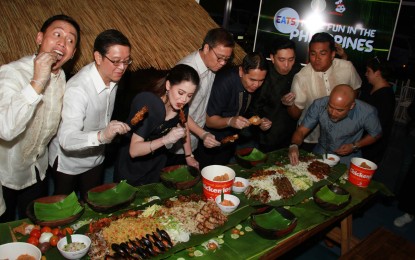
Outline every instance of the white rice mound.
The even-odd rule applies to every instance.
[[[274,174],[265,176],[254,177],[249,180],[251,186],[256,189],[260,189],[265,190],[269,193],[270,201],[280,200],[281,196],[278,195],[278,191],[273,182],[275,178],[280,178],[284,176],[288,178],[295,191],[305,190],[312,186],[314,182],[320,181],[317,177],[309,172],[307,168],[312,161],[307,162],[299,162],[299,164],[295,166],[288,164],[282,167],[278,166],[273,166],[263,170],[271,170],[278,171]],[[327,176],[324,177],[327,178]]]

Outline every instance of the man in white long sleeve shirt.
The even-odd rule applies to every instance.
[[[55,188],[55,194],[69,194],[78,188],[83,199],[89,189],[101,184],[104,171],[103,167],[105,144],[110,143],[117,134],[124,134],[131,129],[127,124],[117,121],[110,121],[113,111],[117,88],[117,84],[132,61],[130,54],[131,45],[128,39],[119,31],[112,29],[99,33],[94,44],[94,61],[83,68],[68,81],[64,97],[64,102],[62,114],[62,120],[57,135],[50,144],[49,163],[54,180]]]
[[[38,45],[38,54],[31,56],[27,56],[0,67],[0,116],[2,123],[0,127],[0,180],[3,187],[3,195],[7,208],[5,213],[0,217],[0,222],[10,221],[15,219],[17,207],[20,218],[24,218],[26,208],[29,202],[39,197],[47,195],[47,183],[45,178],[48,162],[48,154],[47,145],[56,132],[60,120],[62,105],[62,99],[66,83],[65,73],[61,68],[66,62],[74,56],[79,41],[80,27],[73,19],[65,15],[57,15],[46,20],[35,38]]]

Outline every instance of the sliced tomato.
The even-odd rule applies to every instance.
[[[42,227],[40,231],[41,231],[41,233],[49,232],[50,234],[52,231],[52,230],[49,226],[46,226]]]
[[[32,229],[31,233],[30,231],[30,236],[39,239],[41,235],[41,231],[38,229]]]
[[[39,239],[33,236],[30,236],[27,241],[27,242],[36,246],[40,245],[39,244]]]
[[[61,233],[64,235],[62,236],[66,236],[67,233],[71,235],[73,234],[73,229],[69,227],[65,227],[67,228],[63,228],[61,231]]]
[[[59,237],[54,235],[54,236],[51,237],[49,241],[50,245],[54,247],[55,247],[60,239]]]
[[[62,231],[58,228],[53,228],[51,232],[54,236],[58,236],[61,232]]]

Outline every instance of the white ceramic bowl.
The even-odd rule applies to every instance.
[[[8,243],[1,245],[0,246],[0,259],[16,259],[20,256],[25,254],[34,257],[34,259],[39,260],[40,260],[42,255],[40,249],[37,247],[29,243],[21,242],[14,242],[12,243]]]
[[[221,195],[218,195],[215,199],[215,201],[216,203],[223,213],[227,214],[232,212],[239,206],[240,200],[239,198],[233,195],[229,194],[224,194],[224,199],[227,200],[231,201],[234,205],[232,206],[225,206],[221,204]]]
[[[242,193],[246,190],[249,185],[249,181],[247,179],[240,177],[235,177],[235,179],[233,183],[232,190],[233,192],[237,194]],[[243,187],[235,186],[235,183],[237,183],[240,182],[243,184]]]
[[[326,154],[323,154],[323,160],[320,160],[323,162],[327,164],[331,167],[335,166],[340,160],[340,157],[334,154],[327,154],[327,158],[326,159]]]
[[[77,234],[73,234],[75,235],[71,235],[72,241],[73,242],[81,242],[85,244],[87,246],[83,249],[78,251],[72,252],[63,251],[63,247],[67,244],[67,239],[68,238],[64,237],[58,241],[57,247],[59,251],[62,255],[64,257],[67,259],[79,259],[86,255],[88,251],[91,244],[91,241],[89,237],[85,235]]]

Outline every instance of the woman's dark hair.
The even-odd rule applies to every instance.
[[[102,55],[106,55],[106,52],[107,54],[109,48],[114,45],[119,45],[126,46],[130,48],[131,48],[131,45],[127,37],[119,31],[115,29],[110,29],[102,32],[97,36],[94,43],[94,47],[93,52],[97,51],[98,52]]]
[[[76,46],[78,46],[80,41],[80,27],[79,25],[73,18],[63,14],[59,14],[61,15],[56,15],[49,18],[44,22],[40,30],[40,32],[45,33],[46,31],[53,22],[58,21],[64,21],[72,25],[75,29],[77,33]]]
[[[373,70],[373,72],[380,71],[380,73],[383,79],[388,80],[389,80],[392,74],[392,67],[388,61],[387,63],[387,61],[377,57],[373,57],[375,58],[369,60],[367,63],[367,67]]]
[[[249,73],[249,70],[254,69],[265,70],[265,72],[268,68],[265,57],[260,53],[258,52],[251,52],[246,55],[243,60],[242,67],[244,73]]]
[[[329,47],[331,50],[332,51],[336,51],[335,44],[335,42],[333,36],[326,32],[321,32],[313,35],[309,44],[310,47],[312,43],[322,42],[323,43],[327,42],[329,43]]]
[[[166,76],[158,81],[154,89],[154,93],[160,97],[164,95],[166,91],[166,81],[169,81],[172,86],[179,84],[184,81],[188,81],[191,82],[198,87],[200,80],[199,76],[196,70],[192,67],[188,65],[182,64],[178,64],[170,70],[170,71]]]

